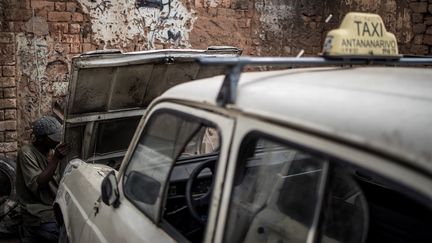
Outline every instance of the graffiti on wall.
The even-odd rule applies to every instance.
[[[49,52],[48,47],[48,43],[44,37],[32,36],[21,33],[16,36],[16,44],[17,64],[20,68],[17,83],[18,86],[22,95],[19,104],[18,110],[22,113],[20,123],[25,124],[24,126],[28,127],[31,122],[42,114],[46,114],[50,111],[52,100],[50,95],[48,95],[51,83],[46,76],[46,69],[48,62],[47,56]]]
[[[181,0],[146,0],[124,1],[90,0],[78,0],[82,6],[85,13],[89,15],[92,25],[93,38],[107,48],[118,47],[125,47],[129,45],[136,39],[144,39],[144,49],[153,49],[157,48],[157,43],[166,44],[172,47],[190,47],[189,40],[189,34],[192,29],[196,16],[194,11],[185,7]]]

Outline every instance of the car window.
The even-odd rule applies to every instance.
[[[320,242],[327,243],[339,242],[350,243],[358,243],[366,241],[369,219],[367,202],[363,192],[353,177],[354,171],[348,167],[344,167],[334,161],[331,165],[330,174],[327,185],[325,200],[322,211],[321,230],[321,237]]]
[[[324,167],[326,160],[267,138],[248,136],[244,141],[239,152],[240,156],[238,160],[235,175],[235,181],[230,201],[228,220],[225,233],[225,241],[234,242],[303,242],[307,239],[309,231],[313,222],[319,196],[319,189],[323,179]]]
[[[220,145],[219,136],[216,129],[211,127],[207,127],[203,126],[196,134],[188,143],[183,151],[180,156],[181,159],[187,158],[199,155],[204,155],[212,153],[218,150]]]
[[[217,173],[217,164],[219,160],[219,155],[220,131],[214,127],[203,126],[189,142],[175,163],[170,176],[166,194],[165,203],[162,215],[162,222],[170,225],[172,227],[162,227],[163,229],[176,232],[175,234],[171,234],[177,241],[181,242],[185,240],[192,242],[202,242],[207,225],[210,212],[210,207],[212,194]]]
[[[173,163],[176,158],[193,136],[201,129],[202,123],[187,116],[167,110],[152,115],[147,124],[134,151],[129,164],[125,173],[124,184],[125,195],[139,208],[152,219],[156,219],[157,207],[160,203],[162,192],[165,186],[166,181]]]
[[[99,122],[97,125],[97,131],[96,140],[94,144],[93,151],[89,151],[94,155],[96,154],[99,155],[109,153],[124,151],[127,149],[135,131],[141,117],[142,116],[132,117],[119,119],[115,119],[104,121]]]

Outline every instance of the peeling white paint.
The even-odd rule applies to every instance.
[[[155,42],[167,43],[174,47],[190,47],[189,38],[189,34],[193,28],[193,24],[196,18],[196,14],[193,10],[189,10],[184,6],[180,0],[162,1],[162,9],[155,7],[136,7],[137,1],[130,1],[78,0],[83,7],[84,12],[90,16],[92,25],[93,37],[95,41],[104,41],[105,47],[109,45],[121,47],[127,47],[134,39],[144,39],[146,42],[146,48],[151,49],[155,49]]]
[[[255,7],[260,14],[260,21],[262,25],[262,29],[268,31],[275,33],[280,33],[282,30],[282,23],[279,21],[285,21],[291,18],[295,15],[293,8],[290,4],[282,4],[278,3],[278,4],[273,3],[273,1],[268,1],[264,0],[255,2]]]
[[[222,0],[206,0],[206,6],[209,7],[214,8],[219,6],[222,2]]]
[[[51,112],[52,98],[48,93],[50,92],[50,85],[51,81],[47,79],[46,70],[48,62],[48,54],[49,52],[46,38],[21,33],[16,35],[16,52],[18,71],[18,88],[21,94],[21,101],[19,104],[20,122],[24,122],[25,127],[42,114],[47,114]]]
[[[69,83],[67,82],[53,82],[52,87],[52,88],[53,97],[61,97],[66,95],[67,94],[68,86]]]

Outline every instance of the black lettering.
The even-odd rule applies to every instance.
[[[364,34],[367,33],[369,37],[370,35],[371,37],[371,35],[367,22],[365,22],[363,26],[363,31],[362,36],[366,35]]]
[[[352,39],[343,39],[342,42],[342,46],[352,47],[353,42]]]
[[[379,31],[378,33],[378,29],[377,29],[380,23],[373,24],[375,23],[371,22],[372,28],[373,28],[372,31],[372,36],[376,35],[375,34],[379,37],[381,37]]]
[[[357,31],[359,37],[360,35],[360,24],[363,22],[359,21],[354,21],[355,24],[357,24]]]
[[[383,25],[384,24],[380,23],[380,30],[381,38],[383,35]]]

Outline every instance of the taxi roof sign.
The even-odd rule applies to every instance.
[[[395,59],[399,58],[397,42],[394,34],[387,32],[381,17],[377,14],[350,12],[344,18],[339,28],[332,30],[328,33],[323,46],[323,55],[330,57],[347,57],[358,58],[366,57],[389,58]]]

